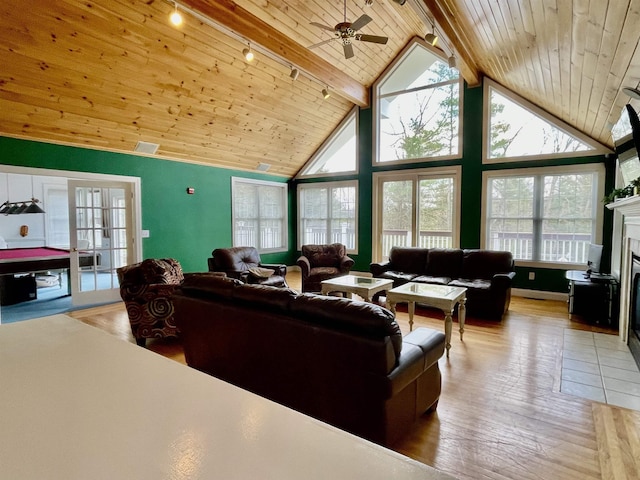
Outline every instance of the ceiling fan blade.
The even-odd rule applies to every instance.
[[[354,55],[353,45],[350,43],[345,43],[347,44],[343,44],[344,50],[344,54],[346,59],[352,58]]]
[[[335,31],[335,29],[334,27],[330,27],[316,22],[310,22],[310,24],[325,30],[333,32]]]
[[[364,14],[356,20],[351,24],[351,28],[352,30],[357,31],[372,21],[372,18],[365,14]]]
[[[388,40],[388,37],[371,35],[361,34],[359,34],[355,36],[356,40],[367,42],[382,44],[386,44]]]
[[[310,49],[318,47],[324,45],[337,39],[338,38],[333,38],[326,40],[312,45],[306,48]]]

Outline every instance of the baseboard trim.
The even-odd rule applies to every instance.
[[[541,291],[525,289],[520,289],[512,288],[512,295],[520,297],[538,299],[547,300],[568,301],[568,294],[566,293],[557,292]]]

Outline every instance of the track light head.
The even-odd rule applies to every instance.
[[[182,16],[178,10],[178,7],[176,2],[174,10],[170,16],[170,22],[176,27],[181,25],[183,21],[183,20]]]
[[[450,54],[452,55],[448,58],[448,64],[449,68],[456,68],[457,64],[455,55],[454,54]]]
[[[394,0],[394,2],[400,5],[404,5],[406,2],[406,0]]]
[[[322,88],[322,94],[324,99],[328,99],[330,97],[330,93],[327,86],[327,88]]]
[[[290,75],[289,75],[291,79],[295,81],[299,77],[299,73],[300,73],[298,69],[294,67],[292,67],[291,70]]]
[[[255,57],[250,45],[249,43],[248,47],[243,49],[242,53],[246,61],[249,62],[253,61]]]
[[[433,46],[435,46],[438,40],[438,36],[434,33],[432,32],[425,35],[425,41]]]

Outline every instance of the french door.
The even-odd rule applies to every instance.
[[[68,194],[71,260],[70,265],[70,276],[72,299],[73,305],[83,305],[116,301],[120,299],[119,286],[116,269],[134,261],[133,208],[132,184],[128,182],[110,181],[68,180]]]

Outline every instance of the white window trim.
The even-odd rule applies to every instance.
[[[300,179],[333,177],[337,175],[351,175],[359,173],[359,122],[358,107],[354,107],[345,117],[327,138],[318,149],[299,171],[294,178],[294,180]],[[309,174],[305,172],[314,167],[320,161],[327,151],[332,145],[335,138],[338,137],[352,120],[355,120],[355,133],[356,141],[355,158],[356,162],[355,169],[337,172],[317,173]]]
[[[301,191],[305,189],[318,188],[336,188],[354,187],[355,189],[356,202],[355,217],[355,249],[347,249],[347,253],[354,254],[354,255],[358,254],[358,236],[359,217],[358,213],[359,209],[359,197],[358,180],[347,180],[345,181],[326,182],[318,183],[307,183],[298,185],[297,198],[298,211],[297,216],[298,230],[297,234],[298,240],[297,250],[301,250],[302,244],[302,224],[300,216]]]
[[[446,63],[448,61],[442,50],[431,45],[419,38],[416,38],[407,45],[387,68],[382,73],[372,87],[373,97],[372,116],[372,139],[373,143],[372,148],[372,163],[374,167],[397,165],[414,163],[437,162],[463,158],[463,137],[464,127],[463,123],[464,113],[464,80],[461,73],[459,76],[459,118],[458,153],[455,155],[432,157],[403,159],[381,162],[379,160],[379,146],[378,135],[379,129],[378,108],[379,90],[380,84],[393,74],[400,64],[404,61],[407,54],[418,44],[428,50]]]
[[[598,199],[603,198],[605,189],[605,166],[601,163],[591,163],[574,165],[547,167],[524,168],[484,171],[482,178],[481,237],[481,248],[486,248],[487,221],[488,183],[489,179],[498,178],[537,175],[546,175],[592,173],[596,173],[598,177],[596,195]],[[529,260],[515,260],[516,266],[533,267],[551,269],[584,269],[585,265],[581,264],[548,262]],[[595,234],[594,243],[602,243],[602,229],[604,208],[596,208]]]
[[[373,234],[372,251],[372,257],[373,261],[380,261],[382,258],[381,245],[380,239],[382,234],[382,198],[381,189],[383,181],[415,179],[419,177],[432,176],[442,177],[443,176],[450,176],[454,178],[454,200],[455,198],[452,232],[452,242],[454,248],[459,248],[460,242],[461,210],[462,170],[462,166],[446,166],[442,167],[425,168],[382,172],[375,172],[372,176],[372,230]]]
[[[482,160],[483,164],[506,163],[552,159],[562,159],[594,156],[614,153],[611,149],[605,146],[566,123],[560,120],[489,78],[485,78],[483,82],[483,111]],[[593,148],[587,151],[569,152],[493,158],[489,158],[491,114],[490,89],[494,89],[514,103],[546,121],[564,133],[577,139]]]
[[[288,239],[289,235],[288,220],[288,187],[286,183],[238,177],[231,177],[231,243],[234,244],[235,234],[235,229],[236,217],[234,195],[234,188],[236,184],[241,183],[247,184],[247,183],[265,186],[277,187],[282,189],[283,225],[283,247],[272,249],[265,249],[255,246],[258,250],[259,253],[278,253],[288,251]]]

